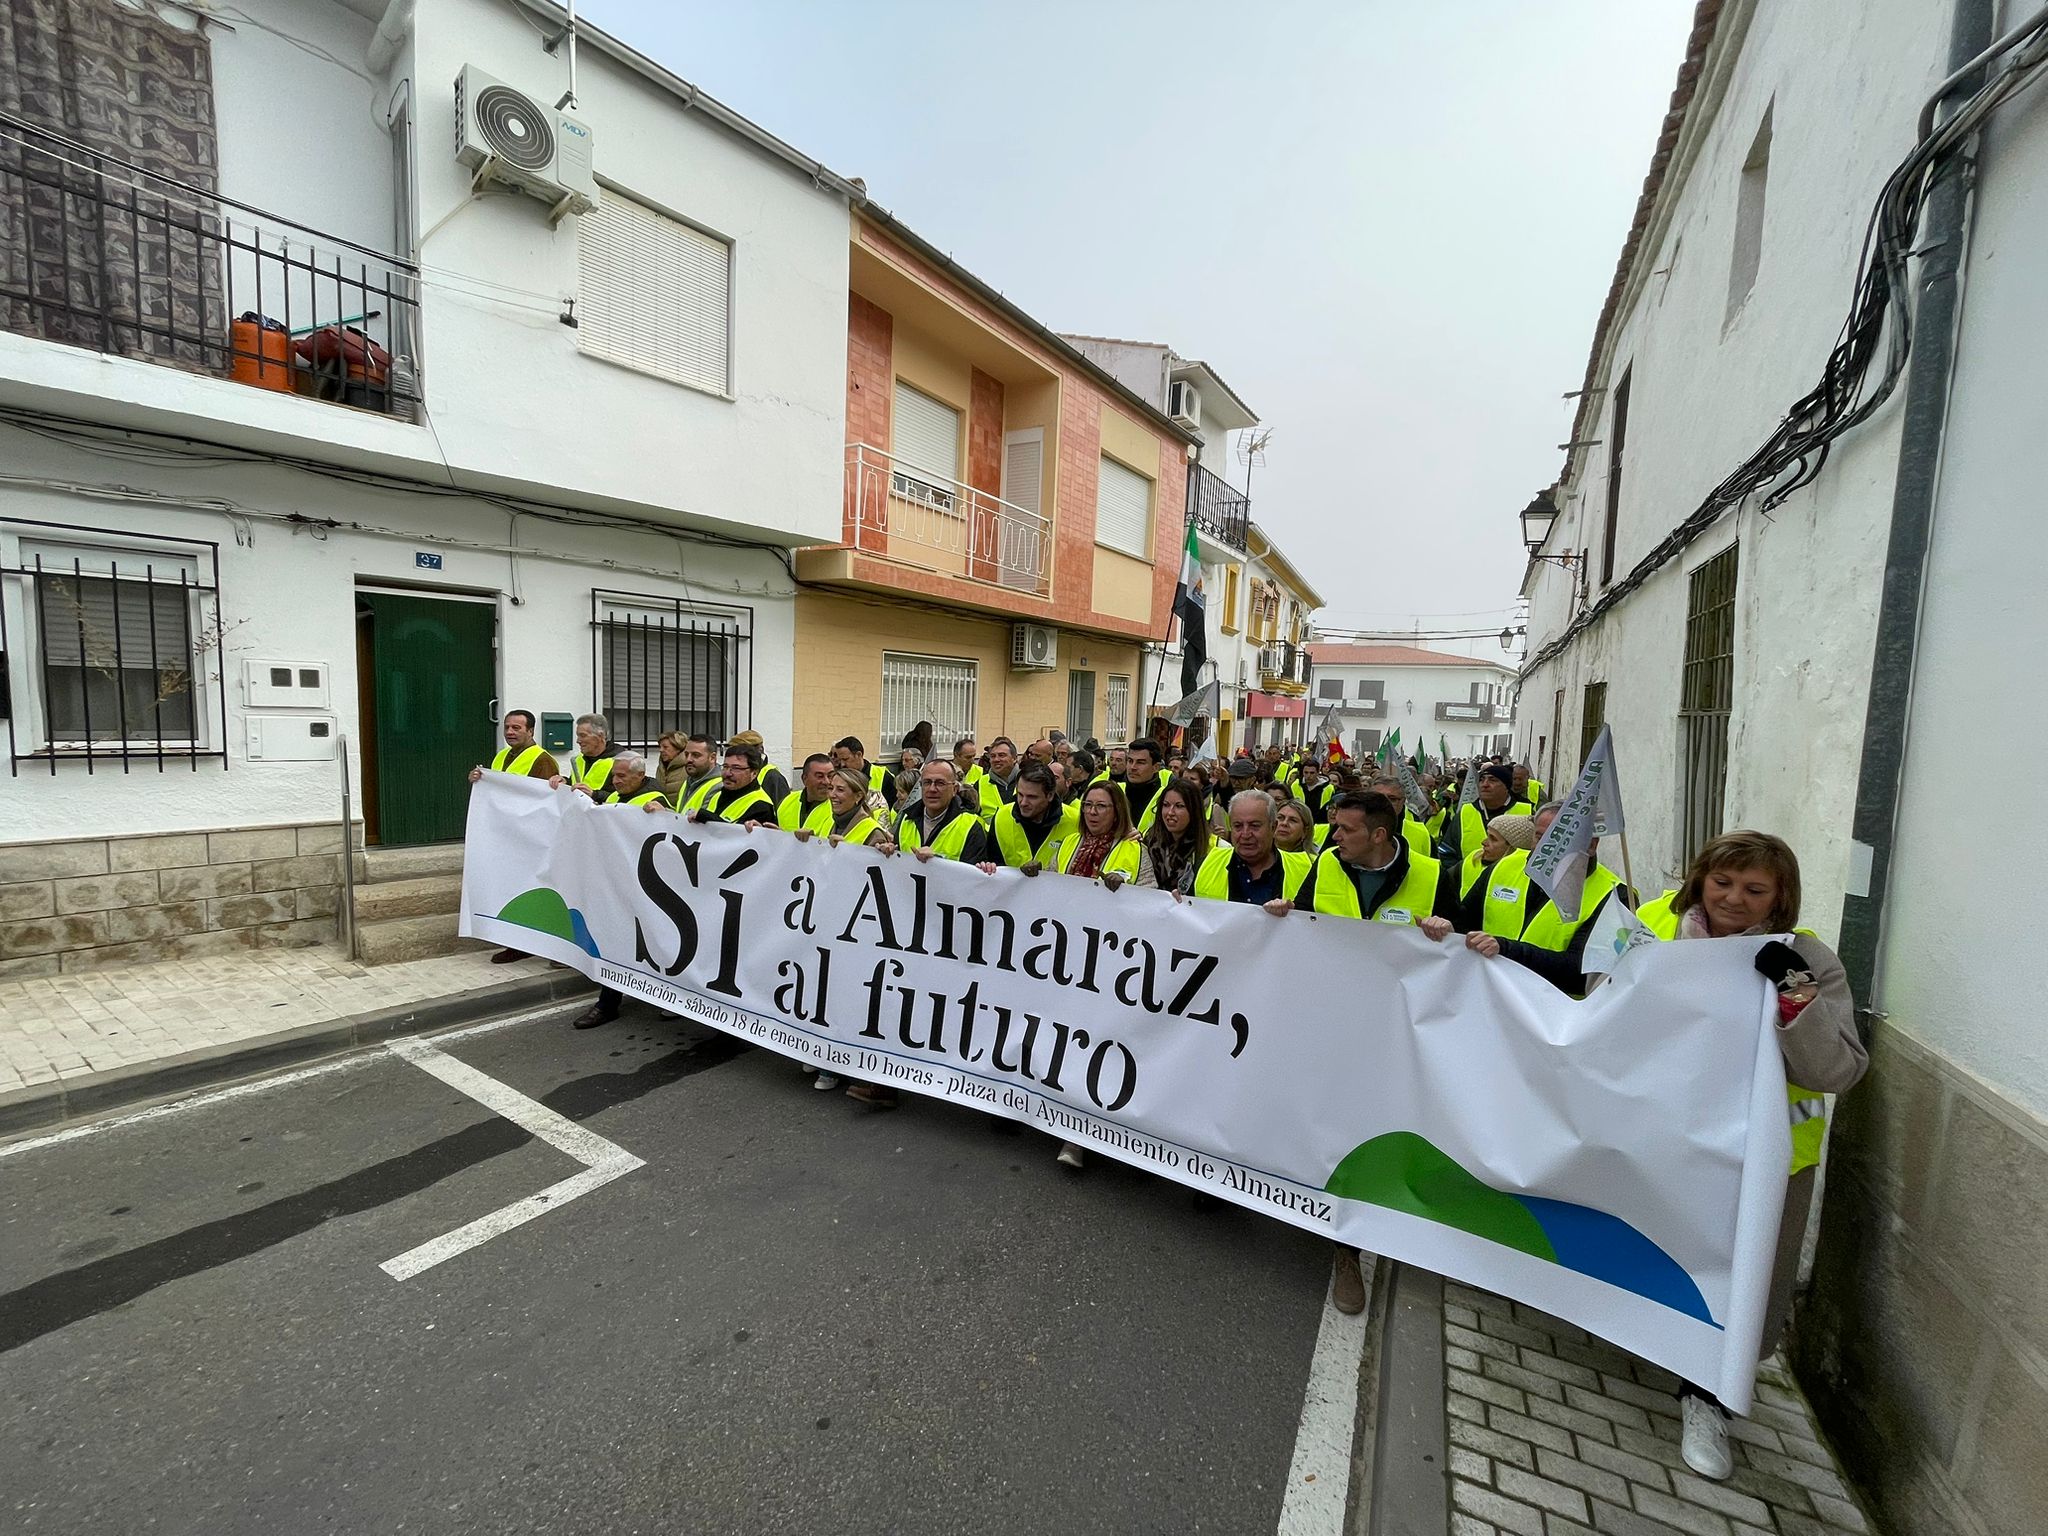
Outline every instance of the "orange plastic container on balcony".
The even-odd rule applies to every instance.
[[[238,319],[232,323],[230,377],[239,382],[274,391],[291,392],[293,388],[292,338],[285,330],[266,327],[255,319]]]

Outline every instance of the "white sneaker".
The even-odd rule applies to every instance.
[[[1681,1446],[1683,1459],[1690,1468],[1701,1476],[1714,1481],[1726,1481],[1734,1471],[1725,1412],[1719,1405],[1704,1398],[1687,1394],[1681,1398],[1683,1424]]]
[[[1061,1165],[1072,1170],[1081,1170],[1084,1165],[1084,1150],[1080,1145],[1070,1142],[1062,1143],[1055,1160]]]
[[[842,1080],[839,1076],[820,1069],[817,1073],[813,1086],[817,1091],[828,1092],[838,1089],[842,1085]]]

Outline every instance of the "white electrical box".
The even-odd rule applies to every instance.
[[[324,714],[247,716],[248,758],[252,761],[292,762],[325,760],[334,757],[338,732],[335,717]]]
[[[326,709],[329,705],[329,666],[321,662],[252,659],[244,661],[246,702],[252,708]]]

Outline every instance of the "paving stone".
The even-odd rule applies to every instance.
[[[1497,1461],[1530,1470],[1535,1469],[1535,1450],[1528,1442],[1458,1418],[1448,1422],[1448,1437],[1451,1445],[1467,1448]]]
[[[1584,1412],[1608,1419],[1618,1425],[1645,1430],[1652,1428],[1651,1418],[1641,1408],[1582,1388],[1567,1386],[1564,1390],[1564,1397],[1567,1404]]]
[[[1492,1463],[1484,1456],[1454,1445],[1447,1450],[1451,1474],[1467,1478],[1483,1485],[1492,1484]]]
[[[1861,1536],[1868,1532],[1867,1522],[1856,1505],[1846,1500],[1815,1493],[1811,1496],[1816,1511],[1829,1526]]]
[[[1460,1419],[1469,1424],[1484,1424],[1486,1420],[1486,1405],[1474,1397],[1467,1397],[1463,1392],[1445,1392],[1444,1397],[1444,1412],[1454,1419]]]
[[[107,844],[109,869],[115,873],[198,865],[204,865],[208,859],[208,846],[206,833],[183,833],[114,839]]]
[[[1476,1519],[1461,1512],[1453,1512],[1451,1516],[1450,1536],[1498,1536],[1498,1529],[1490,1523]]]
[[[1601,1372],[1626,1373],[1632,1370],[1632,1356],[1601,1339],[1590,1337],[1583,1342],[1562,1340],[1556,1342],[1556,1352],[1559,1357]]]
[[[1817,1441],[1816,1431],[1804,1411],[1787,1409],[1759,1401],[1753,1405],[1750,1417],[1752,1421],[1778,1431],[1782,1434]]]
[[[1525,1410],[1526,1400],[1521,1392],[1514,1387],[1470,1373],[1453,1369],[1446,1374],[1449,1389],[1512,1411],[1521,1412]]]
[[[1488,1378],[1516,1388],[1538,1398],[1562,1401],[1567,1390],[1563,1384],[1555,1379],[1516,1365],[1489,1358],[1483,1361],[1483,1374]]]
[[[1482,1357],[1469,1350],[1453,1345],[1446,1345],[1444,1352],[1444,1358],[1447,1366],[1469,1372],[1478,1372],[1481,1368]]]
[[[1749,1466],[1759,1472],[1810,1491],[1841,1498],[1848,1495],[1842,1480],[1832,1466],[1818,1466],[1796,1457],[1775,1453],[1746,1445],[1741,1456]]]
[[[1594,1501],[1591,1506],[1592,1521],[1596,1530],[1604,1536],[1673,1536],[1679,1529],[1656,1519],[1600,1501]]]
[[[1446,1342],[1479,1354],[1493,1357],[1507,1363],[1518,1363],[1517,1347],[1511,1342],[1461,1326],[1450,1324],[1447,1319],[1445,1330]]]
[[[1642,1385],[1676,1395],[1682,1385],[1680,1378],[1665,1368],[1640,1359],[1632,1359],[1631,1366],[1636,1379]]]
[[[1528,1410],[1532,1417],[1585,1438],[1605,1443],[1614,1443],[1617,1429],[1611,1421],[1566,1405],[1539,1398],[1530,1400]]]
[[[1518,1322],[1544,1332],[1554,1338],[1572,1341],[1582,1341],[1588,1336],[1575,1325],[1520,1302],[1514,1302],[1513,1313]]]
[[[1567,1454],[1573,1452],[1572,1437],[1565,1429],[1498,1407],[1489,1407],[1487,1415],[1487,1425],[1498,1432]]]
[[[109,873],[107,844],[100,840],[81,840],[72,842],[0,844],[0,884],[7,884]]]
[[[1614,1430],[1614,1439],[1620,1448],[1629,1452],[1660,1463],[1669,1469],[1682,1470],[1685,1466],[1677,1440],[1620,1427]]]
[[[1567,1484],[1591,1496],[1602,1498],[1618,1504],[1625,1504],[1629,1501],[1628,1482],[1622,1477],[1582,1460],[1546,1449],[1538,1451],[1538,1472],[1556,1482]]]
[[[1476,1330],[1478,1326],[1478,1313],[1474,1309],[1447,1302],[1443,1309],[1445,1321],[1449,1325]]]
[[[1732,1519],[1768,1525],[1772,1514],[1764,1502],[1738,1490],[1701,1478],[1694,1474],[1674,1472],[1672,1476],[1673,1492],[1678,1498],[1716,1510]]]
[[[1598,1383],[1584,1384],[1594,1386],[1609,1396],[1642,1408],[1647,1412],[1670,1414],[1677,1411],[1676,1394],[1643,1386],[1630,1378],[1612,1373],[1602,1373]]]
[[[1661,1491],[1669,1489],[1669,1469],[1662,1462],[1589,1439],[1580,1441],[1577,1450],[1583,1460],[1595,1467],[1612,1473],[1626,1480],[1646,1485]]]
[[[1502,1530],[1521,1536],[1544,1536],[1542,1513],[1536,1508],[1509,1499],[1491,1490],[1459,1478],[1453,1478],[1451,1484],[1452,1501],[1457,1508],[1480,1519],[1489,1521]]]
[[[1600,1390],[1602,1385],[1600,1376],[1592,1370],[1560,1358],[1556,1355],[1532,1349],[1523,1349],[1521,1353],[1520,1363],[1524,1368],[1553,1378],[1562,1383],[1574,1384],[1592,1390]]]
[[[1513,1467],[1499,1467],[1496,1476],[1496,1486],[1506,1495],[1576,1519],[1586,1519],[1589,1513],[1585,1495],[1576,1489],[1548,1478],[1529,1473]]]
[[[1632,1489],[1636,1511],[1694,1536],[1732,1536],[1728,1519],[1720,1513],[1666,1494],[1638,1486]]]
[[[1454,1282],[1445,1282],[1445,1300],[1471,1310],[1508,1319],[1512,1319],[1512,1305],[1506,1298]]]
[[[1487,1314],[1480,1317],[1480,1331],[1516,1344],[1547,1351],[1551,1346],[1551,1336],[1537,1329],[1498,1315]]]

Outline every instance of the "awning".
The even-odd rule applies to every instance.
[[[1307,699],[1262,691],[1251,691],[1248,696],[1247,716],[1254,718],[1304,719],[1307,711]]]

